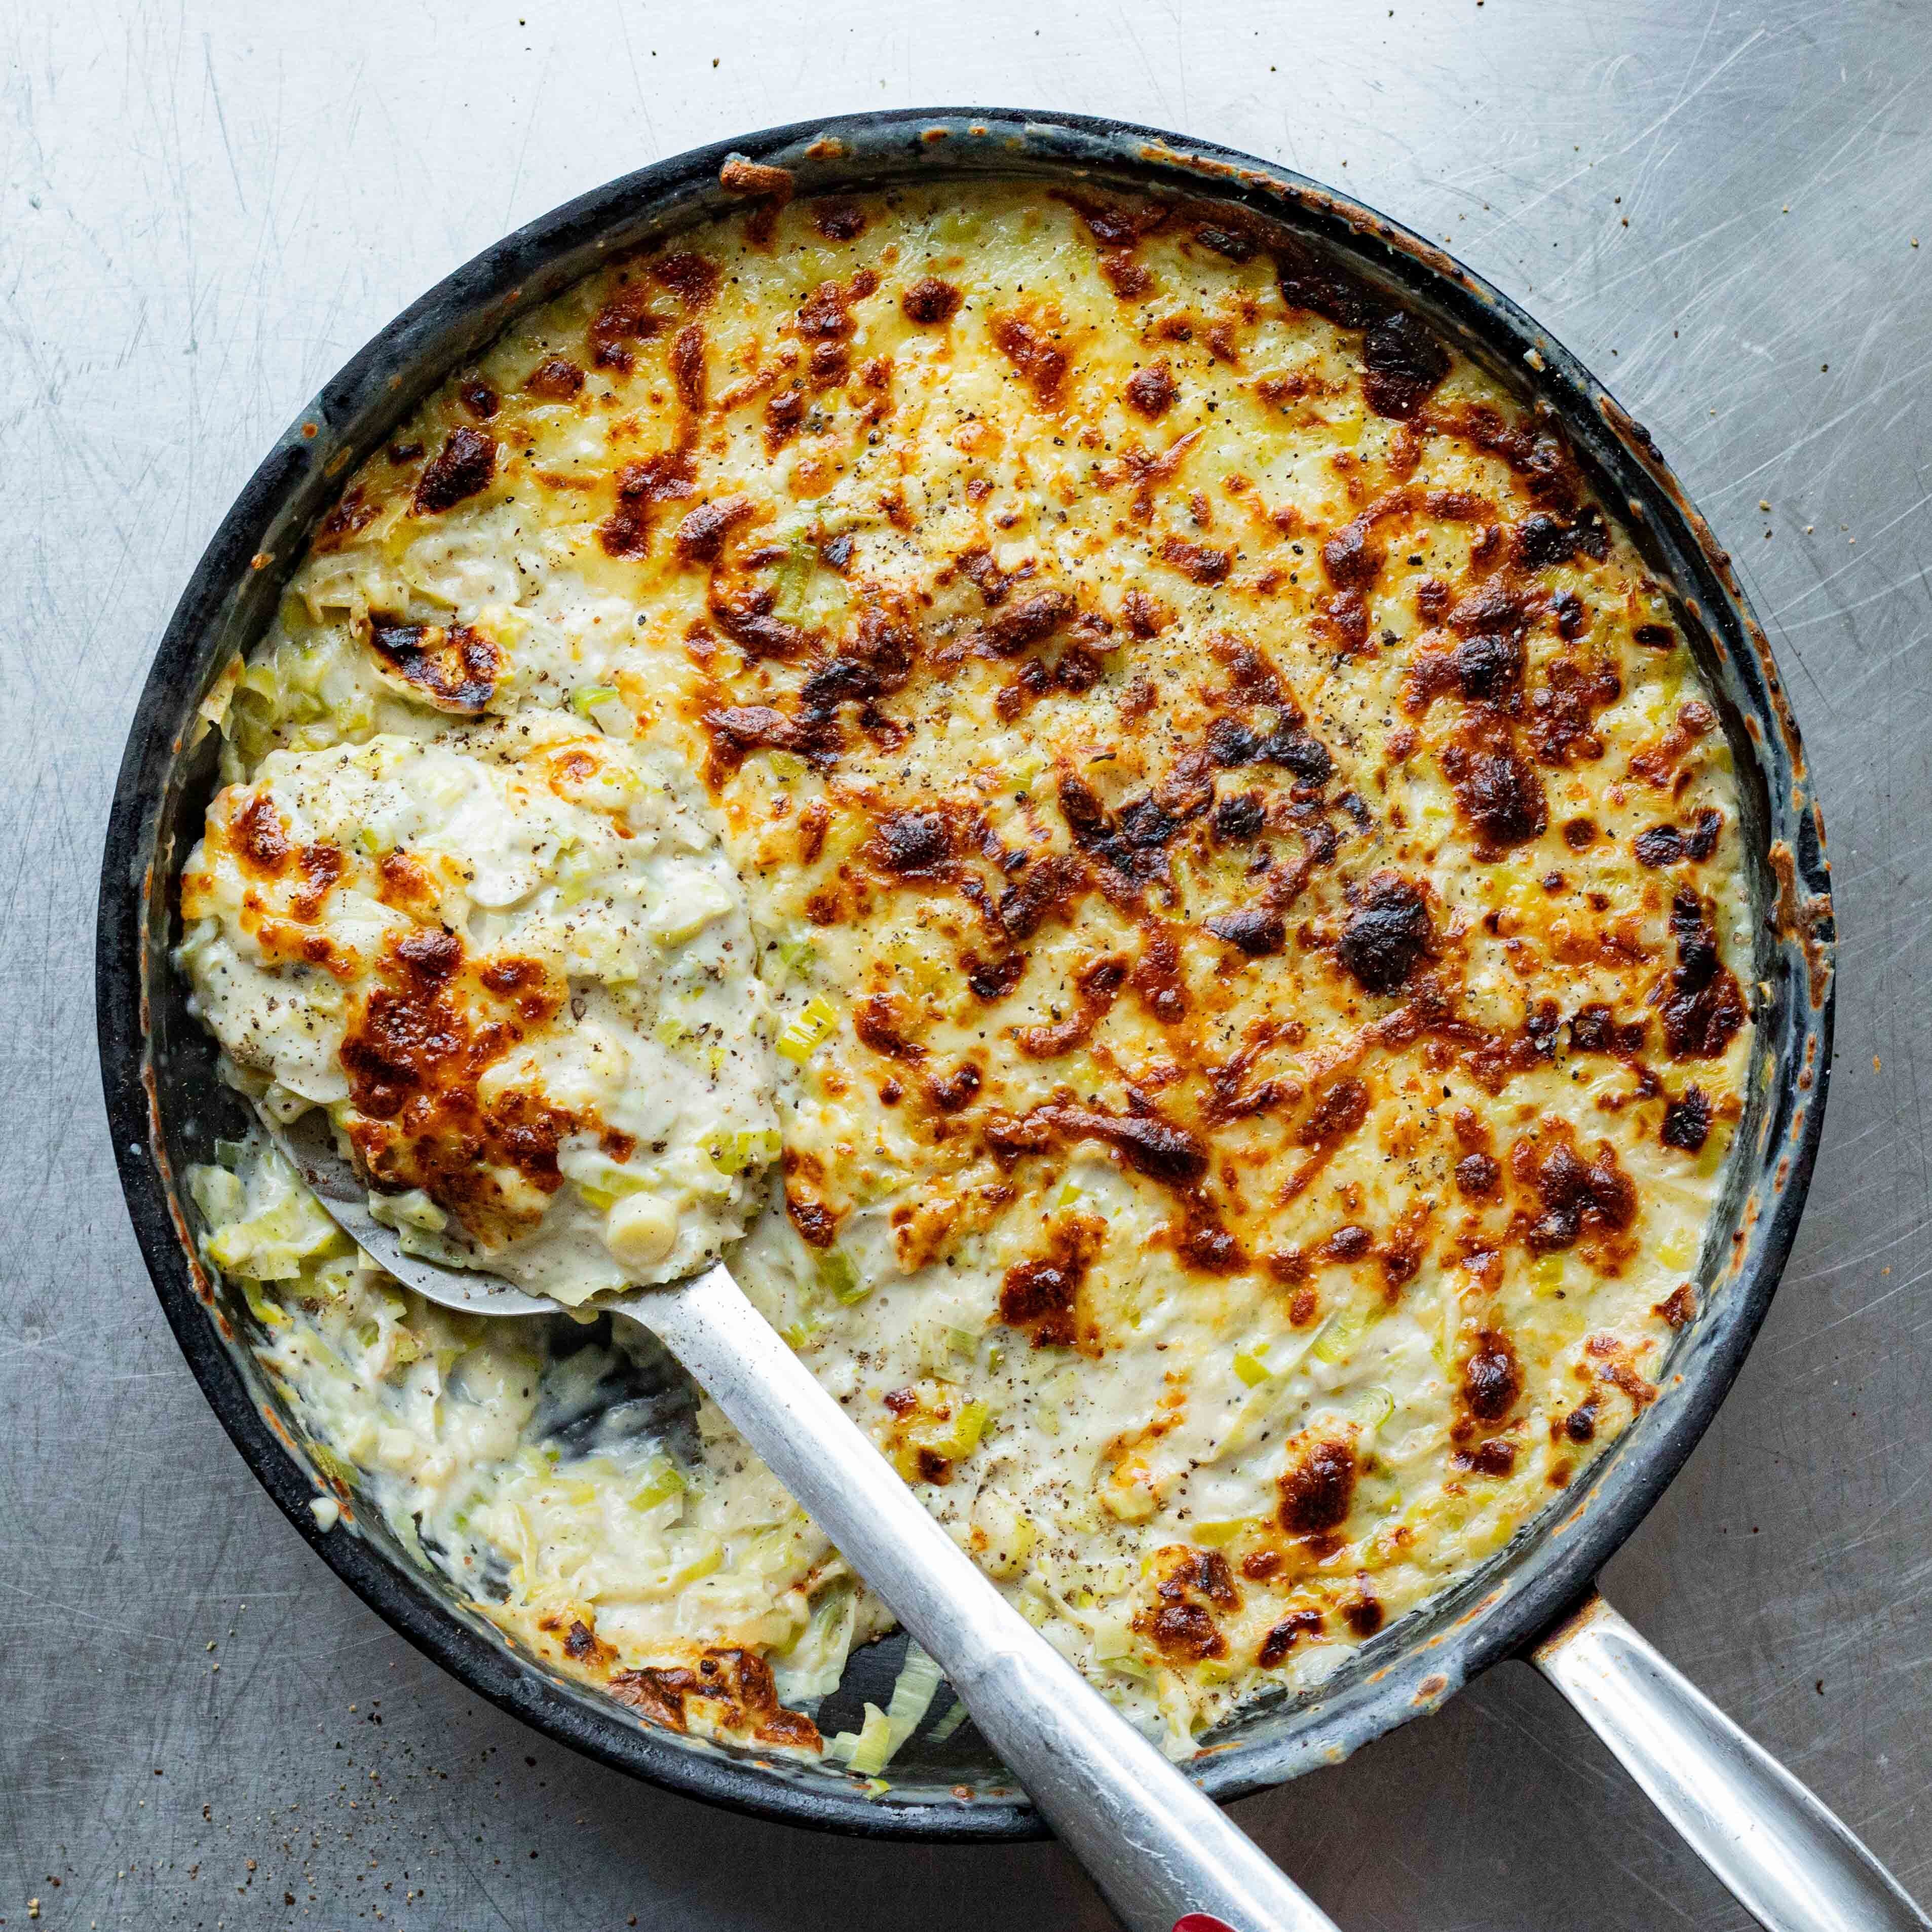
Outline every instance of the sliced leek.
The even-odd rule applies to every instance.
[[[802,1066],[837,1027],[838,1015],[829,1000],[821,995],[814,995],[782,1030],[776,1042],[776,1052],[782,1057]]]

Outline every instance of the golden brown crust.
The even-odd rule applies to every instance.
[[[438,709],[470,716],[482,712],[494,694],[506,667],[503,655],[490,639],[472,626],[410,624],[388,613],[370,613],[370,648],[378,659]]]
[[[561,1006],[564,995],[536,962],[494,962],[479,971],[456,934],[430,928],[392,940],[377,967],[378,984],[358,1000],[340,1052],[354,1108],[347,1130],[360,1159],[378,1186],[397,1190],[418,1188],[460,1215],[465,1226],[488,1244],[504,1239],[536,1222],[543,1198],[563,1184],[556,1158],[560,1143],[578,1124],[574,1115],[515,1087],[484,1100],[478,1088],[484,1072]],[[506,1192],[504,1171],[517,1174],[538,1198]]]
[[[1738,825],[1724,747],[1670,605],[1556,430],[1389,298],[1262,218],[1217,205],[1071,190],[1048,200],[836,200],[792,207],[784,172],[734,161],[722,178],[749,206],[719,229],[616,265],[533,336],[487,362],[498,464],[486,480],[568,555],[586,596],[621,600],[627,704],[704,770],[772,943],[811,962],[778,989],[785,1012],[828,1005],[797,1066],[784,1156],[787,1265],[821,1286],[868,1252],[993,1334],[964,1377],[1000,1354],[1015,1430],[1034,1428],[1048,1373],[1075,1377],[1084,1399],[1139,1405],[1088,1460],[1114,1520],[1148,1527],[1135,1631],[1163,1670],[1295,1670],[1406,1609],[1468,1522],[1521,1515],[1649,1399],[1664,1347],[1696,1306],[1678,1290],[1738,1106],[1748,1030]],[[1233,1418],[1317,1360],[1293,1422],[1270,1418],[1258,1487],[1212,1550],[1196,1500]],[[866,1398],[909,1474],[970,1508],[922,1377],[898,1361]],[[1378,1376],[1435,1417],[1426,1510],[1396,1488],[1376,1440]],[[470,675],[452,623],[397,674],[431,698],[500,704],[528,670]],[[868,1310],[807,1286],[806,1319],[860,1359]],[[378,466],[344,499],[338,541],[352,549],[398,486]],[[542,1192],[543,1124],[514,1126],[512,1172]],[[424,447],[484,421],[458,395]],[[690,1686],[650,1681],[635,1700],[677,1714]],[[557,689],[610,641],[579,628]],[[294,870],[270,824],[250,831],[261,865]],[[1278,1353],[1228,1361],[1257,1334]]]
[[[753,1650],[734,1647],[706,1648],[694,1665],[612,1670],[606,1680],[612,1695],[668,1729],[685,1732],[700,1713],[718,1731],[762,1743],[818,1753],[823,1742],[811,1719],[780,1704],[769,1666]]]

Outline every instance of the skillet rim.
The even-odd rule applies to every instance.
[[[1775,1042],[1775,1066],[1761,1075],[1760,1146],[1731,1169],[1734,1250],[1704,1310],[1671,1357],[1664,1393],[1592,1467],[1573,1508],[1544,1513],[1475,1573],[1377,1640],[1275,1739],[1213,1742],[1190,1768],[1213,1796],[1228,1801],[1332,1761],[1442,1702],[1472,1676],[1528,1648],[1576,1604],[1676,1474],[1722,1402],[1763,1318],[1795,1236],[1823,1123],[1835,994],[1828,865],[1801,746],[1768,644],[1724,554],[1644,430],[1582,365],[1508,298],[1433,244],[1348,196],[1232,150],[1120,120],[1011,109],[909,108],[801,122],[696,148],[605,183],[524,226],[451,273],[380,332],[326,384],[244,486],[195,569],[160,640],[129,732],[106,832],[97,931],[97,1006],[103,1082],[118,1167],[138,1241],[168,1321],[204,1394],[256,1477],[322,1559],[381,1617],[470,1688],[563,1744],[658,1785],[767,1819],[864,1837],[982,1842],[1046,1835],[1023,1795],[892,1801],[681,1740],[631,1720],[452,1610],[400,1566],[380,1524],[356,1534],[322,1532],[309,1509],[320,1484],[242,1366],[240,1344],[194,1250],[165,1150],[161,1085],[147,1054],[156,932],[176,864],[158,821],[212,664],[300,558],[309,522],[335,494],[335,482],[430,388],[526,309],[593,268],[615,235],[670,213],[700,220],[723,206],[716,176],[730,154],[790,166],[808,194],[915,177],[1072,174],[1238,202],[1298,229],[1454,326],[1510,374],[1529,361],[1538,408],[1548,406],[1631,533],[1655,549],[1723,707],[1743,788],[1758,787],[1754,901],[1774,928],[1760,943],[1759,976],[1778,981],[1760,1021],[1759,1049]]]

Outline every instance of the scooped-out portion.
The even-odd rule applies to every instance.
[[[225,784],[183,879],[183,965],[235,1079],[279,1111],[326,1106],[409,1237],[572,1301],[717,1253],[939,1518],[1077,1666],[1178,1756],[1266,1689],[1304,1690],[1504,1546],[1644,1409],[1715,1268],[1702,1250],[1748,1078],[1751,919],[1731,755],[1672,604],[1554,428],[1429,325],[1241,209],[1012,182],[805,202],[770,170],[736,170],[742,214],[622,259],[518,324],[350,480],[260,646],[214,694]],[[662,1724],[880,1772],[920,1721],[954,1722],[922,1677],[856,1730],[823,1738],[812,1714],[885,1614],[747,1448],[646,1342],[568,1318],[515,1326],[429,1310],[347,1249],[272,1153],[238,1143],[194,1179],[207,1252],[248,1294],[260,1354],[330,1469],[517,1639]]]

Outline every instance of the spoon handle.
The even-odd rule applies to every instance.
[[[1202,1792],[1108,1705],[1010,1604],[934,1520],[719,1265],[675,1288],[646,1291],[615,1305],[661,1338],[944,1672],[986,1738],[1132,1932],[1170,1932],[1188,1915],[1213,1915],[1233,1932],[1336,1932],[1333,1923]]]

